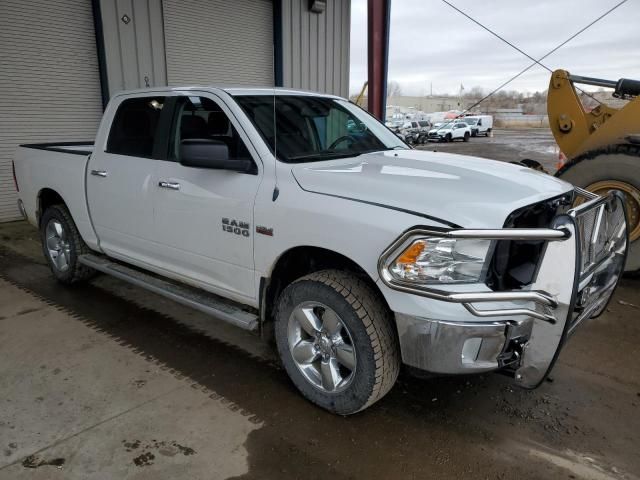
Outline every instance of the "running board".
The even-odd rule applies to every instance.
[[[258,315],[244,310],[232,302],[207,292],[185,285],[176,284],[149,273],[144,272],[98,255],[90,254],[78,256],[78,261],[84,265],[155,293],[197,310],[216,317],[247,330],[254,331],[258,328]]]

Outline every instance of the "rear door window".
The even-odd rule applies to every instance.
[[[148,158],[152,157],[159,121],[166,97],[141,97],[124,100],[118,108],[112,124],[107,144],[107,153]]]

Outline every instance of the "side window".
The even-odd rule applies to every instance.
[[[152,157],[155,136],[163,106],[165,101],[165,97],[142,97],[127,99],[121,103],[115,115],[111,128],[107,144],[107,152],[116,154],[150,158]]]
[[[250,153],[226,114],[214,101],[205,97],[192,96],[180,98],[176,107],[169,149],[169,160],[180,161],[180,146],[183,141],[196,139],[218,142],[227,146],[230,160],[239,159],[251,159]]]

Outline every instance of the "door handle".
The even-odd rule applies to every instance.
[[[102,177],[107,177],[108,173],[107,171],[103,170],[91,170],[91,175]]]
[[[180,185],[179,183],[163,181],[159,181],[158,186],[162,188],[172,189],[173,190],[178,190],[180,189]]]

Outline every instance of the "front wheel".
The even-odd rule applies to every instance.
[[[275,336],[279,354],[285,369],[294,384],[308,400],[333,413],[347,415],[363,410],[384,396],[393,386],[397,378],[400,366],[399,346],[390,312],[373,289],[359,277],[351,273],[334,270],[325,270],[308,275],[290,284],[283,292],[279,300],[276,315]]]
[[[448,143],[453,141],[453,138],[451,134],[447,134],[445,137],[445,142],[447,142]]]

